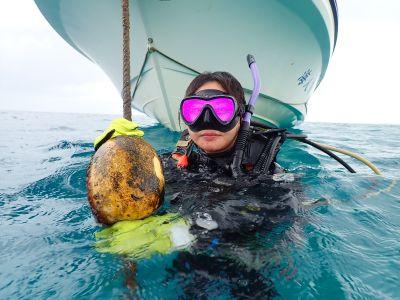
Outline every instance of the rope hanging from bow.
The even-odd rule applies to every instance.
[[[131,95],[130,72],[130,30],[129,7],[129,0],[122,0],[122,14],[123,36],[123,87],[122,91],[123,101],[123,117],[130,121],[132,120],[131,101]]]

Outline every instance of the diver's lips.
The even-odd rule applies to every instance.
[[[205,132],[200,135],[200,138],[207,142],[213,142],[217,140],[221,135],[221,134],[213,132]]]
[[[211,131],[207,132],[205,132],[200,134],[201,137],[216,137],[221,135],[221,134]]]

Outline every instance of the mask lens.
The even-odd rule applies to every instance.
[[[191,123],[195,121],[198,118],[207,102],[203,100],[199,99],[187,99],[182,103],[181,112],[182,116],[186,122]]]
[[[199,117],[202,113],[205,107],[208,106],[212,110],[214,115],[219,119],[219,122],[223,122],[225,124],[231,122],[236,115],[236,107],[235,102],[232,98],[228,97],[221,96],[207,100],[199,98],[187,98],[182,101],[181,106],[181,114],[185,122],[188,124],[194,123]]]
[[[223,97],[218,97],[220,98],[215,98],[209,101],[209,105],[211,106],[214,111],[214,112],[219,119],[224,122],[230,122],[233,118],[235,115],[235,106],[234,102],[231,98]]]

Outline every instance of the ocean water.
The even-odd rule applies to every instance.
[[[296,130],[306,134],[313,140],[352,150],[365,156],[381,169],[383,176],[376,176],[365,166],[352,159],[344,158],[357,170],[357,174],[350,174],[337,163],[319,151],[294,141],[287,142],[279,155],[279,162],[300,180],[303,194],[296,200],[301,208],[296,213],[257,233],[258,250],[247,244],[235,255],[236,244],[232,242],[231,258],[216,260],[213,252],[189,259],[184,250],[134,261],[136,272],[128,272],[126,259],[117,255],[98,253],[94,247],[94,233],[102,228],[94,219],[86,198],[86,169],[93,152],[92,141],[107,125],[114,116],[21,112],[0,112],[0,299],[153,299],[198,298],[205,297],[222,299],[237,298],[253,298],[268,285],[269,292],[263,294],[280,299],[400,299],[400,187],[399,179],[400,159],[400,126],[305,123]],[[143,116],[136,116],[136,120],[144,127],[145,137],[160,153],[172,150],[178,136]],[[261,198],[270,192],[266,189],[256,193]],[[250,257],[247,264],[243,263],[245,254]],[[201,261],[214,262],[201,265]],[[172,196],[167,193],[166,200]],[[198,258],[198,264],[192,262]]]

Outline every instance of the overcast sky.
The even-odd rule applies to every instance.
[[[17,0],[9,1],[1,0],[0,5],[0,110],[21,110],[62,112],[121,113],[121,102],[119,94],[100,68],[83,57],[59,37],[40,13],[33,0]],[[338,0],[339,10],[339,37],[337,47],[324,80],[309,102],[309,112],[305,121],[373,123],[400,123],[400,58],[400,0]]]

